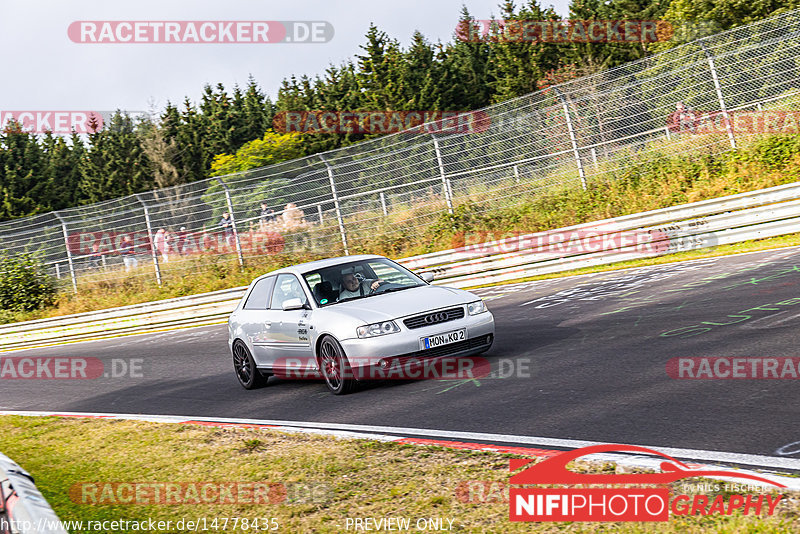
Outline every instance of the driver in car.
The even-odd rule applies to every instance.
[[[339,300],[366,295],[378,288],[384,281],[380,279],[364,279],[360,282],[354,273],[350,271],[342,274],[342,283],[343,287],[339,296]]]

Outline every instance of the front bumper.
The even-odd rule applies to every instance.
[[[489,349],[492,345],[495,331],[494,320],[491,311],[457,320],[426,327],[411,329],[401,326],[401,332],[363,339],[355,338],[347,339],[340,342],[352,368],[366,368],[379,365],[383,361],[404,360],[413,358],[419,360],[449,356],[466,356],[480,353]],[[420,338],[451,332],[462,328],[466,329],[466,339],[462,341],[420,351]]]

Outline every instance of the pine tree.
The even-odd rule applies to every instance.
[[[441,95],[440,104],[443,108],[455,110],[470,110],[485,107],[491,102],[491,86],[493,78],[489,70],[492,49],[484,39],[456,38],[455,43],[446,47],[440,46],[437,55],[437,60],[440,65],[438,78],[437,91]],[[470,35],[466,28],[476,23],[467,8],[463,6],[458,27],[464,30],[460,35]]]
[[[557,16],[551,8],[543,9],[533,0],[517,13],[513,0],[507,0],[501,5],[504,21],[498,21],[499,33],[489,36],[492,52],[490,63],[490,71],[494,80],[490,82],[493,90],[492,101],[500,102],[536,91],[538,82],[548,70],[559,65],[555,49],[557,45],[532,39],[528,40],[525,33],[523,21],[556,20]]]
[[[47,210],[46,198],[47,180],[41,178],[45,167],[44,154],[34,135],[24,131],[19,124],[12,122],[5,128],[1,137],[4,148],[0,162],[2,166],[2,176],[0,180],[0,218],[7,219],[29,215]]]
[[[403,63],[401,73],[401,84],[402,100],[400,104],[400,109],[409,110],[439,110],[441,105],[441,97],[437,80],[441,74],[440,65],[436,62],[435,51],[422,34],[418,31],[413,34],[411,46],[408,51],[403,54]]]
[[[144,191],[154,186],[149,162],[141,146],[141,138],[137,132],[135,122],[128,116],[117,112],[101,131],[89,135],[89,150],[79,166],[81,174],[79,185],[85,203],[91,203],[120,197]]]
[[[368,111],[396,110],[402,101],[401,76],[403,57],[398,42],[391,39],[374,25],[371,25],[366,35],[367,41],[366,45],[360,45],[365,55],[356,55],[359,69],[357,75],[360,89],[363,93],[363,107]]]
[[[46,160],[46,166],[42,176],[46,179],[48,183],[45,195],[40,202],[49,209],[58,210],[79,205],[81,201],[79,186],[81,175],[79,168],[81,159],[85,156],[85,147],[79,135],[74,131],[68,142],[64,137],[48,135],[44,136],[40,143],[44,152]]]

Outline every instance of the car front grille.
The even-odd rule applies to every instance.
[[[463,318],[465,314],[463,307],[458,307],[436,312],[431,312],[426,314],[413,317],[404,320],[403,322],[407,328],[414,329],[433,325],[455,320]]]

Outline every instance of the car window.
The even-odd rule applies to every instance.
[[[249,295],[244,305],[244,309],[253,310],[264,310],[268,308],[270,296],[272,292],[276,277],[272,276],[260,280],[256,283]]]
[[[319,306],[326,306],[334,304],[344,299],[363,298],[388,291],[392,291],[425,285],[418,277],[403,267],[385,258],[377,258],[368,260],[350,261],[315,271],[305,272],[303,276]],[[363,293],[359,290],[349,290],[345,293],[344,277],[348,275],[352,275],[362,283],[366,280],[371,283],[361,285],[365,289]],[[369,289],[374,281],[379,281],[378,287],[374,289]]]
[[[377,277],[388,282],[404,285],[418,285],[418,281],[413,279],[409,279],[408,275],[392,265],[384,262],[369,262],[368,265],[374,272]]]
[[[311,287],[312,288],[322,281],[322,277],[320,273],[312,273],[311,275],[305,276],[305,278],[310,288]]]
[[[278,310],[282,310],[284,302],[291,299],[298,298],[304,303],[308,300],[301,287],[299,281],[293,274],[279,274],[273,292],[271,302],[270,309]]]

